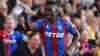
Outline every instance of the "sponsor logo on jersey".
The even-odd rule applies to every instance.
[[[55,33],[49,32],[45,32],[45,35],[49,37],[51,37],[62,38],[64,37],[64,33]]]

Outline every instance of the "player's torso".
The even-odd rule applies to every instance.
[[[57,56],[55,55],[60,56],[61,56],[61,55],[63,52],[66,47],[67,49],[67,33],[68,35],[67,30],[67,25],[65,25],[66,23],[62,20],[59,19],[55,24],[51,24],[47,21],[48,20],[44,21],[44,25],[42,25],[42,27],[41,31],[42,29],[41,33],[43,40],[43,42],[46,48],[47,48],[47,52],[49,52],[48,55],[49,56]],[[55,54],[52,53],[56,52],[55,53]]]
[[[61,38],[65,37],[64,36],[64,27],[63,23],[59,22],[61,21],[54,23],[56,24],[51,24],[47,21],[46,20],[44,28],[45,32],[45,36],[50,38],[54,37],[58,39]]]

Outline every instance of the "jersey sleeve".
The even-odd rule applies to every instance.
[[[67,24],[69,34],[70,32],[73,36],[76,32],[76,27],[74,27],[71,23],[67,22],[66,22]]]
[[[41,27],[43,20],[44,19],[40,19],[38,20],[34,23],[36,27],[36,29],[39,29]]]

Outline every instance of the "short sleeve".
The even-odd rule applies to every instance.
[[[43,20],[44,19],[40,19],[38,20],[34,23],[36,27],[36,29],[39,29],[41,27]]]
[[[70,23],[67,21],[66,21],[68,29],[68,32],[72,34],[73,36],[76,32],[76,27],[75,27]]]

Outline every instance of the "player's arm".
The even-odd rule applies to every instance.
[[[68,31],[68,32],[72,34],[73,36],[73,38],[71,43],[69,47],[69,49],[73,47],[78,43],[80,36],[80,34],[77,29],[76,26],[68,22],[67,21]]]
[[[69,34],[70,33],[74,36],[70,45],[67,49],[68,50],[66,50],[69,55],[71,51],[74,46],[76,46],[77,42],[78,43],[80,36],[79,32],[78,31],[74,25],[69,23],[70,22],[66,22],[67,24]],[[66,52],[65,53],[66,55]]]
[[[71,43],[69,47],[69,49],[74,48],[72,47],[76,46],[77,42],[78,43],[80,36],[80,35],[77,29],[76,28],[76,33],[72,36],[74,36]]]

